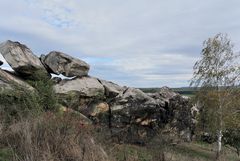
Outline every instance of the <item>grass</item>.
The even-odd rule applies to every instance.
[[[138,146],[126,144],[115,144],[111,146],[111,151],[108,152],[112,154],[117,161],[214,161],[215,159],[216,154],[214,150],[215,146],[214,144],[209,144],[201,142],[193,142],[189,143],[181,143],[174,145],[164,147],[164,151],[162,146],[162,145],[155,143],[154,147],[146,146]],[[222,160],[220,161],[239,161],[240,159],[236,154],[236,153],[232,151],[227,148],[224,148],[223,151]],[[164,152],[162,153],[163,150]],[[164,160],[163,158],[164,155]]]
[[[172,159],[172,161],[178,160],[183,161],[187,160],[196,161],[210,161],[215,160],[216,152],[214,151],[215,147],[215,145],[213,144],[207,144],[200,142],[194,142],[190,143],[185,143],[179,144],[175,146],[170,148],[171,153],[167,153],[169,154],[167,156]],[[232,151],[225,147],[223,148],[222,161],[239,161],[239,159],[235,152]]]

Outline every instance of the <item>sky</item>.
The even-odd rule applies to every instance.
[[[164,86],[175,87],[181,87],[188,86],[192,75],[192,68],[194,64],[200,57],[203,41],[219,33],[227,33],[236,47],[233,49],[237,52],[240,48],[240,0],[203,0],[199,1],[193,0],[85,0],[0,0],[0,42],[8,40],[18,41],[28,46],[36,55],[46,54],[54,50],[63,52],[87,62],[90,66],[90,75],[96,77],[114,82],[123,85],[135,87],[160,87]],[[6,61],[2,68],[9,68]],[[4,59],[0,55],[0,60]]]

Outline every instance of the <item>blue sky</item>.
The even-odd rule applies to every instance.
[[[235,45],[235,52],[240,48],[240,0],[203,0],[199,1],[191,0],[96,0],[17,0],[13,1],[5,0],[0,0],[0,41],[11,40],[22,42],[32,49],[35,55],[46,54],[53,50],[61,51],[73,56],[84,60],[91,65],[90,75],[115,82],[121,85],[137,87],[159,87],[164,86],[177,87],[188,86],[189,80],[192,76],[192,67],[196,60],[199,59],[203,41],[208,38],[213,36],[219,32],[226,33],[230,36]],[[3,67],[8,68],[5,62]]]

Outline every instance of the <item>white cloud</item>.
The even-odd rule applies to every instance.
[[[126,85],[139,86],[160,86],[169,84],[171,86],[186,86],[191,73],[193,64],[199,56],[203,40],[219,32],[225,32],[229,34],[234,42],[240,42],[239,21],[240,11],[238,7],[240,2],[236,0],[231,0],[227,1],[221,0],[203,0],[198,2],[190,0],[171,0],[167,1],[159,0],[131,0],[127,1],[113,0],[48,0],[17,0],[13,3],[6,0],[2,0],[0,8],[0,31],[1,35],[0,40],[11,39],[16,39],[28,45],[34,52],[41,53],[46,53],[52,50],[61,50],[79,58],[83,58],[90,63],[92,62],[91,74]],[[239,49],[240,45],[236,43],[236,48]]]

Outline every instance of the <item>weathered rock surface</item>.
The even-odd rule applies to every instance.
[[[190,104],[189,99],[185,98],[180,95],[177,95],[169,99],[168,116],[169,123],[171,127],[171,128],[175,130],[175,132],[179,134],[181,138],[182,138],[187,141],[191,141],[192,134],[193,134],[192,132],[195,127],[193,120],[192,121],[193,117],[191,114],[191,112],[192,104]]]
[[[1,91],[3,91],[7,89],[13,89],[17,87],[17,88],[21,88],[21,87],[28,90],[33,90],[35,89],[20,78],[10,72],[5,71],[1,69],[0,70],[0,87]]]
[[[99,80],[102,85],[104,86],[105,90],[105,94],[108,98],[112,98],[115,97],[125,90],[126,90],[127,87],[122,87],[112,82],[104,80]]]
[[[63,103],[64,106],[72,108],[75,110],[82,112],[89,109],[89,105],[94,102],[97,102],[105,98],[105,94],[104,96],[105,91],[103,86],[98,80],[98,79],[91,77],[82,77],[78,78],[79,77],[69,80],[66,79],[61,81],[57,84],[54,87],[56,94],[58,94],[60,98],[60,102]]]
[[[109,103],[104,102],[100,102],[98,103],[94,103],[94,104],[90,106],[89,112],[86,114],[89,116],[94,117],[102,113],[109,112],[110,108],[108,104]]]
[[[46,70],[37,56],[35,56],[31,50],[25,45],[22,44],[18,42],[14,42],[9,40],[5,42],[0,44],[0,52],[8,63],[13,69],[15,71],[23,76],[37,76],[39,73],[48,74]]]
[[[100,97],[104,96],[104,88],[102,84],[98,81],[98,79],[91,77],[83,77],[79,78],[75,78],[70,80],[66,79],[63,80],[59,82],[61,83],[55,85],[54,88],[57,94],[67,94],[73,92],[77,92],[80,96],[91,97]]]
[[[166,87],[162,87],[158,92],[152,93],[148,93],[146,94],[156,100],[159,104],[166,104],[164,103],[168,104],[170,99],[177,95],[179,95],[170,89],[171,88]]]
[[[113,134],[119,141],[135,143],[139,142],[143,142],[145,139],[150,138],[156,133],[155,128],[159,127],[159,126],[162,121],[162,117],[164,110],[161,105],[157,103],[154,99],[150,97],[139,89],[132,88],[128,88],[123,91],[121,91],[117,97],[110,101],[110,111],[111,109],[109,120],[109,124]],[[100,119],[103,120],[105,119]]]
[[[190,141],[193,134],[193,131],[195,127],[196,121],[196,115],[193,114],[194,107],[190,102],[189,98],[187,97],[182,96],[174,91],[167,87],[163,87],[158,91],[160,92],[152,93],[148,93],[148,95],[155,99],[158,103],[161,102],[165,102],[164,108],[166,112],[165,116],[163,120],[166,125],[166,129],[167,127],[170,132],[177,134],[182,138],[187,141]]]
[[[3,63],[0,59],[0,67]]]
[[[87,63],[79,59],[74,58],[64,53],[55,51],[53,51],[48,54],[49,55],[42,55],[40,59],[41,59],[42,63],[46,66],[50,73],[53,73],[58,75],[61,74],[67,77],[82,76],[87,76],[89,71],[90,67]]]

